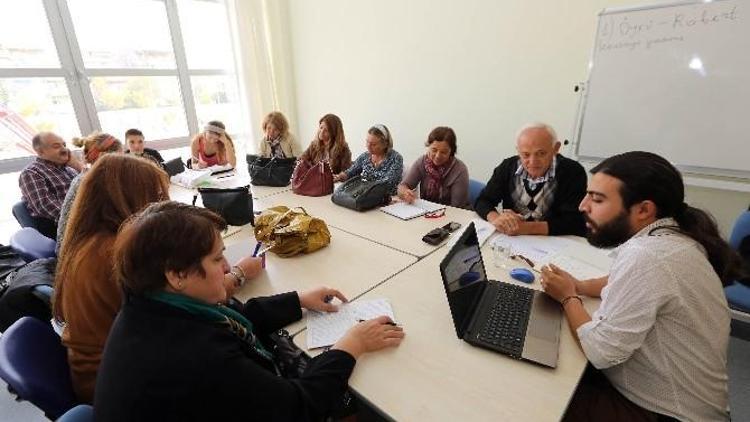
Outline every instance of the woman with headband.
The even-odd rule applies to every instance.
[[[233,143],[226,131],[225,125],[219,121],[211,121],[204,127],[204,131],[193,138],[191,142],[191,167],[195,169],[200,169],[217,165],[224,165],[229,164],[234,168],[236,165],[236,157]]]
[[[123,145],[118,139],[107,133],[95,132],[84,138],[74,138],[71,143],[78,147],[83,147],[83,151],[85,163],[90,167],[98,158],[107,153],[119,153],[123,152]],[[57,227],[57,235],[55,252],[59,253],[61,246],[71,208],[78,191],[82,178],[86,173],[85,169],[81,173],[72,180],[62,205]]]
[[[395,195],[397,191],[397,187],[401,180],[403,169],[403,159],[401,155],[393,149],[393,141],[390,132],[387,127],[381,124],[376,124],[369,129],[366,139],[366,145],[367,151],[361,154],[347,170],[334,176],[334,182],[342,182],[352,177],[356,177],[360,176],[369,180],[385,180],[389,186],[389,195]]]

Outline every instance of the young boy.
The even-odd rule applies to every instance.
[[[125,152],[129,154],[133,154],[139,156],[150,159],[154,161],[162,167],[164,163],[164,160],[158,151],[153,149],[144,147],[144,134],[139,130],[135,128],[126,130],[125,136],[128,149]]]

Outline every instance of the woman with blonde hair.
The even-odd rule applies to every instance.
[[[200,169],[217,165],[222,166],[228,164],[236,168],[236,156],[234,146],[231,138],[226,132],[226,127],[221,121],[211,121],[204,127],[204,131],[193,138],[191,142],[191,162],[192,168]]]
[[[351,165],[351,152],[345,139],[343,125],[339,117],[333,114],[325,114],[319,121],[319,127],[315,138],[310,144],[306,151],[300,156],[300,160],[305,160],[314,165],[321,161],[328,160],[332,171],[335,174],[345,170]]]
[[[275,111],[265,116],[262,123],[262,127],[264,135],[259,145],[259,150],[260,156],[267,158],[275,157],[278,158],[290,158],[298,156],[301,150],[295,138],[289,131],[289,124],[285,116],[281,112]]]
[[[111,153],[119,153],[123,152],[123,146],[120,140],[107,133],[98,132],[94,132],[87,136],[82,138],[73,138],[72,142],[75,146],[83,148],[84,161],[89,166],[93,165],[96,160],[104,154]],[[64,237],[66,227],[72,205],[76,196],[82,179],[86,173],[86,167],[84,170],[73,179],[67,192],[62,205],[57,227],[56,248],[56,253],[59,253]]]
[[[85,137],[81,138],[73,138],[72,142],[76,147],[83,148],[83,153],[85,162],[90,165],[94,163],[101,154],[112,152],[123,152],[123,147],[121,141],[117,139],[113,136],[107,133],[106,133],[96,131]]]

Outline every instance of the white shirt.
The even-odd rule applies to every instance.
[[[678,225],[672,218],[664,218],[647,226],[621,246],[613,263],[607,284],[601,293],[602,303],[590,321],[579,327],[577,331],[584,353],[595,367],[602,370],[616,389],[634,403],[648,410],[684,420],[728,420],[728,396],[727,353],[731,317],[720,280],[708,261],[703,247],[690,238],[662,228],[649,234],[654,228]]]

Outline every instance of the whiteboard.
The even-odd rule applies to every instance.
[[[750,179],[750,0],[722,0],[710,2],[688,2],[627,9],[605,9],[599,16],[596,38],[577,128],[576,151],[579,159],[597,161],[618,153],[634,150],[652,151],[663,156],[683,170],[699,174],[736,177]]]

